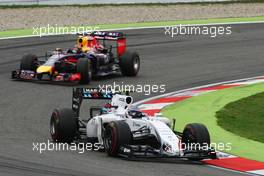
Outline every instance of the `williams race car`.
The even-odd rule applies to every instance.
[[[126,39],[123,33],[119,32],[107,32],[97,31],[92,33],[79,35],[76,46],[74,48],[63,51],[62,49],[58,48],[51,52],[47,53],[45,59],[41,59],[34,55],[29,54],[22,57],[19,70],[12,71],[11,79],[34,80],[32,79],[40,80],[63,81],[78,82],[86,84],[90,82],[93,77],[98,76],[105,76],[107,75],[121,72],[125,76],[135,76],[138,74],[140,67],[140,60],[139,55],[135,52],[126,51]]]
[[[200,160],[208,158],[216,158],[216,154],[214,149],[210,148],[210,136],[208,130],[204,125],[196,123],[188,124],[182,132],[174,131],[175,122],[172,124],[168,118],[162,117],[160,115],[148,116],[132,105],[133,99],[130,95],[109,91],[102,91],[98,89],[78,88],[73,88],[72,108],[56,109],[52,113],[50,121],[50,133],[54,142],[65,143],[70,143],[84,140],[90,142],[99,143],[110,156],[120,156],[128,159],[149,158],[186,158],[190,160]],[[81,119],[79,114],[82,101],[87,99],[95,99],[110,100],[110,102],[101,107],[90,107],[90,117],[86,120]]]

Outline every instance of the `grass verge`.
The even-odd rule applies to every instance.
[[[220,110],[216,112],[217,122],[217,124],[226,130],[231,132],[237,135],[250,139],[264,143],[264,103],[263,105],[264,99],[264,94],[263,92],[255,95],[250,96],[234,102],[229,103]]]
[[[224,129],[217,124],[216,112],[223,108],[227,104],[255,94],[263,92],[264,88],[264,83],[250,85],[246,86],[242,86],[221,90],[190,98],[182,102],[176,103],[163,109],[162,112],[164,115],[170,118],[177,118],[176,127],[177,131],[182,131],[184,127],[187,123],[201,123],[205,124],[208,128],[210,132],[212,142],[217,143],[231,143],[232,150],[223,150],[227,153],[230,153],[236,155],[247,158],[264,162],[264,143],[252,140],[239,136]]]
[[[264,22],[264,16],[260,16],[256,17],[252,17],[232,18],[221,18],[211,19],[191,20],[187,20],[167,21],[149,22],[135,23],[115,24],[106,24],[87,26],[88,27],[100,27],[98,28],[102,30],[111,29],[116,29],[135,28],[146,27],[167,26],[173,26],[182,24],[182,25],[203,24],[209,24],[216,23],[214,24],[221,23],[227,23],[248,22]],[[0,38],[10,37],[29,36],[33,35],[34,33],[33,27],[32,29],[22,29],[14,30],[0,31]],[[78,29],[78,26],[74,27]],[[81,26],[85,28],[87,27],[85,26]],[[70,28],[72,27],[67,27]]]
[[[223,23],[227,23],[248,22],[264,22],[264,16],[259,16],[257,17],[234,18],[218,18],[212,19],[192,20],[188,20],[168,21],[148,22],[140,23],[134,23],[114,24],[106,24],[87,26],[88,27],[100,27],[98,28],[102,30],[111,29],[116,29],[135,28],[146,27],[167,26],[173,26],[182,24],[183,25],[202,24]],[[0,38],[10,37],[29,36],[33,35],[34,33],[33,27],[32,29],[20,29],[14,30],[0,31]],[[78,26],[74,27],[78,29]],[[85,26],[81,26],[85,28],[87,27]],[[72,27],[68,27],[69,29]]]

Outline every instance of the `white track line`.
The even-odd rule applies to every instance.
[[[252,77],[240,79],[229,81],[220,82],[211,84],[203,85],[204,86],[199,86],[191,88],[179,90],[164,94],[152,97],[139,101],[135,102],[134,105],[138,105],[136,106],[143,104],[145,102],[160,98],[169,96],[174,94],[178,94],[188,91],[190,91],[202,88],[213,86],[225,84],[229,84],[245,81],[253,79],[263,78],[263,75],[260,76]]]
[[[155,103],[151,104],[143,104],[137,107],[143,110],[148,110],[157,109],[161,109],[165,107],[166,106],[173,104],[174,103]]]
[[[246,171],[253,174],[264,175],[264,168],[263,170],[259,170],[251,171]]]

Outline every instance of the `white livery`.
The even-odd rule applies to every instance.
[[[204,125],[196,123],[186,125],[183,133],[174,131],[175,120],[172,122],[171,120],[158,114],[154,116],[148,116],[133,106],[133,98],[127,94],[115,93],[111,91],[104,91],[97,89],[76,88],[73,90],[72,109],[55,109],[52,114],[50,124],[50,130],[53,140],[57,142],[69,142],[82,140],[86,140],[89,142],[95,142],[100,144],[110,156],[120,156],[128,158],[168,157],[182,158],[186,158],[194,160],[200,160],[206,158],[215,158],[215,152],[210,147],[210,137],[207,129]],[[105,99],[110,101],[110,102],[101,107],[93,106],[90,109],[90,117],[86,120],[82,120],[79,115],[81,103],[85,99]]]

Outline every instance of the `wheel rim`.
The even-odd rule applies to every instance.
[[[89,82],[92,78],[92,72],[90,68],[88,72],[88,76]]]
[[[105,135],[104,140],[105,149],[110,151],[111,150],[112,140],[112,134],[111,130],[107,130]]]
[[[89,63],[88,66],[88,82],[91,81],[92,77],[92,67],[90,62],[87,63]]]
[[[184,132],[184,141],[182,142],[185,142],[187,144],[195,143],[196,141],[195,137],[192,132],[193,131],[187,130]]]
[[[137,56],[134,60],[134,70],[137,74],[139,67],[140,63],[139,62],[139,58]]]
[[[53,137],[55,134],[55,124],[53,120],[50,125],[50,132]]]
[[[56,128],[56,124],[58,123],[56,118],[56,114],[54,113],[53,113],[51,118],[50,125],[50,132],[51,136],[54,141],[57,141],[58,137],[58,134]]]

